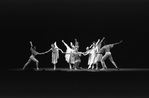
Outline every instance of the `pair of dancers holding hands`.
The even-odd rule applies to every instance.
[[[34,61],[36,64],[36,69],[39,70],[38,64],[39,66],[39,62],[35,57],[35,56],[40,55],[46,54],[47,53],[51,51],[52,51],[52,62],[54,65],[54,71],[56,68],[56,64],[59,57],[59,49],[63,54],[63,51],[59,48],[58,47],[55,41],[54,44],[51,44],[51,47],[48,51],[40,53],[36,51],[36,47],[34,46],[33,45],[31,41],[30,42],[30,46],[31,44],[30,51],[31,49],[31,54],[28,60],[25,64],[22,69],[24,70],[27,65],[32,61]]]

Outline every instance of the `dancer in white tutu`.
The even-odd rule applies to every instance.
[[[72,62],[73,66],[73,69],[77,70],[78,68],[79,70],[79,64],[81,63],[81,59],[80,58],[83,53],[84,52],[80,52],[78,51],[79,49],[79,41],[78,43],[77,39],[75,39],[75,45],[72,44],[72,42],[71,42],[71,46],[73,50],[73,52],[71,54],[70,58],[73,63]]]
[[[93,65],[95,64],[96,60],[95,61],[96,55],[96,54],[98,51],[97,43],[98,44],[100,40],[99,38],[98,41],[95,43],[94,41],[93,44],[89,47],[91,48],[90,50],[88,46],[86,49],[86,53],[85,51],[84,55],[88,55],[89,53],[88,66],[89,64],[88,68],[89,70],[92,66],[92,70],[94,66]]]
[[[68,64],[69,62],[69,68],[72,69],[71,63],[74,63],[74,60],[71,59],[71,52],[72,54],[74,50],[67,45],[64,41],[63,39],[62,41],[65,46],[66,46],[65,59]],[[71,44],[71,43],[70,42],[70,44]]]
[[[58,63],[59,55],[59,50],[63,53],[64,53],[57,45],[55,41],[53,45],[52,43],[51,46],[53,48],[49,49],[52,50],[52,62],[54,65],[54,71],[56,68],[56,64]]]
[[[96,44],[96,49],[95,54],[96,52],[94,59],[93,66],[96,65],[96,69],[98,69],[98,63],[101,62],[102,56],[103,56],[101,52],[100,51],[101,45],[103,41],[105,38],[104,36],[103,38],[100,42],[98,39],[98,42]]]

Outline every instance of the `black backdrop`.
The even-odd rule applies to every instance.
[[[148,20],[148,11],[146,2],[136,1],[110,1],[106,0],[96,1],[60,1],[56,0],[54,1],[8,1],[10,2],[3,1],[1,4],[1,20],[2,46],[7,52],[5,53],[4,57],[8,58],[9,64],[6,66],[17,67],[22,67],[27,60],[30,54],[30,49],[29,40],[33,41],[33,44],[37,47],[37,51],[41,52],[45,51],[49,49],[52,43],[56,41],[58,46],[63,50],[66,50],[65,46],[61,43],[62,38],[68,45],[72,40],[74,43],[74,38],[77,38],[80,44],[80,51],[85,51],[86,46],[90,46],[93,41],[97,41],[99,38],[106,37],[106,43],[113,43],[122,40],[124,42],[116,46],[112,50],[114,60],[118,63],[118,66],[123,68],[134,67],[142,67],[142,68],[146,67],[144,64],[146,57],[143,56],[147,51],[147,44],[145,44],[147,41],[147,36],[148,26],[147,28]],[[48,58],[51,63],[51,54],[49,53],[44,59]],[[64,57],[64,55],[61,55],[60,59]],[[84,60],[84,64],[88,63]],[[63,58],[61,63],[62,67]],[[133,63],[139,64],[137,65]]]

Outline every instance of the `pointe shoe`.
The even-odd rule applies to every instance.
[[[106,68],[101,68],[103,69],[99,69],[102,70],[106,70]]]
[[[115,69],[120,70],[118,67]]]

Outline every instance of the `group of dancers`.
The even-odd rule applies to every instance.
[[[48,51],[40,53],[36,51],[36,47],[34,46],[33,45],[31,41],[30,42],[31,48],[30,46],[31,54],[28,61],[25,64],[22,69],[26,69],[24,68],[32,61],[36,62],[36,69],[39,70],[38,63],[39,65],[39,61],[34,57],[37,55],[42,55],[47,53],[51,51],[52,51],[52,62],[54,65],[54,70],[56,69],[56,65],[58,62],[59,56],[59,52],[60,50],[62,54],[65,54],[65,59],[66,61],[69,65],[70,70],[73,69],[77,70],[78,69],[80,68],[79,65],[81,63],[81,59],[80,58],[82,55],[87,56],[85,55],[89,55],[88,62],[88,69],[96,69],[97,71],[98,67],[98,63],[100,62],[102,66],[103,67],[99,70],[103,70],[107,69],[107,67],[105,63],[105,60],[108,58],[115,67],[115,68],[119,69],[118,68],[115,62],[114,61],[110,51],[111,48],[113,48],[113,46],[122,42],[123,41],[121,41],[117,43],[110,44],[102,46],[102,43],[105,38],[104,36],[101,41],[99,38],[97,42],[94,41],[90,47],[86,47],[86,52],[81,52],[77,51],[79,50],[79,43],[76,38],[75,40],[75,44],[74,45],[71,41],[70,44],[70,46],[63,41],[65,40],[62,40],[62,42],[65,46],[66,48],[66,52],[62,51],[63,50],[58,47],[56,42],[55,41],[52,45],[51,43],[51,47]]]

